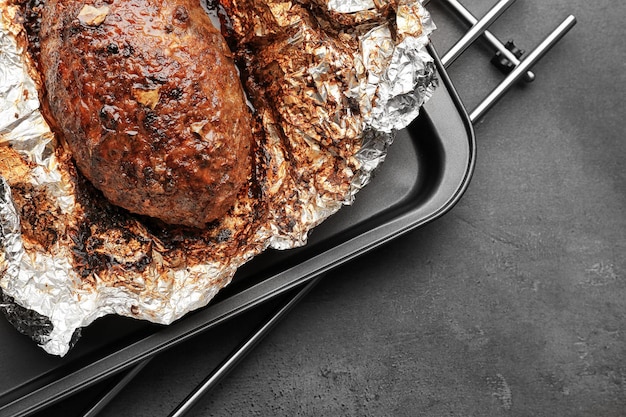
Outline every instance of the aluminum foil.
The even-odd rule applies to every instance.
[[[279,85],[289,86],[273,109],[267,108],[248,90],[260,121],[262,150],[257,157],[266,169],[256,180],[264,191],[243,196],[227,216],[208,230],[192,232],[175,228],[158,229],[148,220],[135,217],[101,200],[76,171],[70,156],[59,144],[41,114],[38,93],[41,82],[26,51],[26,37],[9,0],[0,0],[0,308],[14,325],[52,355],[65,355],[78,337],[79,330],[103,315],[116,314],[167,324],[208,303],[244,263],[268,248],[287,249],[305,244],[310,230],[355,198],[356,193],[369,182],[375,169],[382,163],[396,131],[409,125],[436,85],[433,61],[425,49],[434,26],[420,1],[314,0],[291,3],[252,2],[254,11],[230,10],[229,23],[242,38],[266,37],[281,30],[291,34],[251,58],[261,69],[267,61],[278,62],[284,71]],[[325,29],[304,15],[318,9],[334,27]],[[272,12],[262,26],[254,13],[262,9]],[[304,66],[294,56],[301,53],[307,58]],[[289,48],[299,52],[290,57]]]

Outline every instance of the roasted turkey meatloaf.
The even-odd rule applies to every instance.
[[[232,206],[251,171],[251,149],[252,145],[251,116],[236,68],[226,42],[196,0],[156,0],[96,1],[87,5],[81,0],[47,0],[42,10],[40,40],[40,64],[46,91],[48,117],[70,150],[79,169],[109,201],[134,213],[158,218],[167,223],[199,227],[221,216]]]

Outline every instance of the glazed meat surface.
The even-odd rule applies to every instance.
[[[79,169],[108,200],[135,213],[158,218],[168,223],[200,227],[226,213],[236,200],[251,171],[251,117],[236,68],[225,41],[198,3],[189,0],[48,0],[42,12],[40,65],[47,93],[47,110],[54,126],[69,148]]]

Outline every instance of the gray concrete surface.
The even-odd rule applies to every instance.
[[[295,311],[272,332],[244,362],[188,415],[195,416],[538,416],[626,417],[626,142],[625,138],[626,56],[623,23],[626,18],[626,3],[619,1],[519,0],[491,29],[504,40],[513,38],[521,48],[531,49],[570,13],[580,20],[572,32],[535,67],[537,81],[515,89],[476,126],[479,154],[474,178],[463,200],[445,217],[331,273]],[[102,416],[165,416],[211,369],[215,350],[228,351],[242,325],[167,353],[106,409]],[[467,106],[472,108],[500,78],[489,65],[487,49],[475,45],[448,70]],[[431,9],[440,29],[433,39],[439,51],[445,51],[461,34],[462,25],[434,0]],[[496,0],[463,0],[478,15],[485,13]]]

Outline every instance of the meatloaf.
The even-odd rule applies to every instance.
[[[227,213],[251,173],[252,119],[234,62],[226,42],[197,2],[186,0],[86,0],[47,0],[41,12],[40,64],[46,91],[48,117],[70,151],[79,169],[109,201],[134,213],[158,218],[167,223],[201,227]]]

